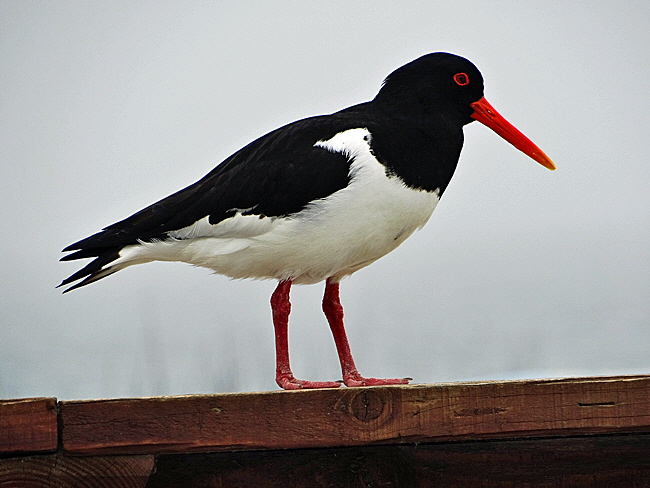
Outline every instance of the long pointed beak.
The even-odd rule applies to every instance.
[[[484,97],[479,100],[470,104],[474,111],[471,117],[485,125],[491,129],[512,145],[551,171],[557,169],[554,164],[548,156],[536,145],[503,117],[492,107]]]

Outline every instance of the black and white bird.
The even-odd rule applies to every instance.
[[[354,363],[343,326],[343,311],[339,298],[339,281],[389,253],[427,222],[455,172],[463,143],[463,126],[477,119],[546,168],[556,169],[550,159],[534,144],[496,112],[485,99],[482,74],[469,60],[447,53],[432,53],[421,57],[395,70],[386,79],[374,99],[331,114],[302,119],[270,132],[231,155],[199,181],[113,225],[64,249],[63,261],[94,258],[89,264],[63,281],[60,286],[82,280],[65,291],[87,285],[134,264],[156,261],[179,261],[206,268],[233,278],[275,279],[279,282],[271,298],[276,347],[276,382],[284,389],[338,387],[341,381],[305,381],[294,378],[289,363],[287,332],[290,309],[289,294],[292,284],[311,284],[326,281],[322,306],[334,338],[342,370],[342,383],[348,386],[407,384],[409,379],[385,379],[361,377]]]

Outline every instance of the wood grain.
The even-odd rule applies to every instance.
[[[30,399],[0,400],[0,453],[7,454],[13,453],[50,451],[56,449],[58,444],[56,398],[28,398]]]
[[[296,391],[64,402],[60,404],[62,445],[65,452],[77,454],[148,453],[186,453],[208,451],[258,450],[390,444],[535,436],[565,436],[578,434],[650,432],[650,376],[619,377],[465,383]]]
[[[154,465],[154,456],[108,456],[76,458],[59,454],[45,456],[30,456],[7,459],[0,459],[0,487],[5,488],[53,488],[108,487],[123,488],[141,488],[145,487]]]

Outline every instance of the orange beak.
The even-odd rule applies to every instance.
[[[492,107],[484,97],[479,100],[469,105],[475,110],[471,117],[485,125],[491,129],[512,145],[551,171],[557,169],[554,164],[548,156],[536,145],[503,117]]]

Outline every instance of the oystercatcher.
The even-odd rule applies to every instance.
[[[484,98],[483,76],[469,60],[447,53],[430,53],[395,70],[385,79],[375,99],[329,114],[296,121],[264,135],[233,154],[197,182],[113,225],[62,250],[75,252],[61,258],[65,261],[87,258],[95,259],[58,286],[80,281],[65,292],[97,281],[131,265],[155,261],[179,261],[202,267],[233,278],[275,279],[279,282],[271,298],[276,347],[276,382],[284,389],[339,387],[340,381],[305,381],[294,378],[289,363],[287,332],[290,309],[289,293],[292,284],[311,284],[326,281],[322,308],[330,325],[342,369],[343,384],[350,386],[405,384],[410,380],[361,377],[353,361],[343,323],[343,311],[339,298],[339,281],[390,252],[427,222],[448,185],[457,165],[463,143],[463,126],[476,119],[551,171],[556,167],[541,150],[501,116]]]

